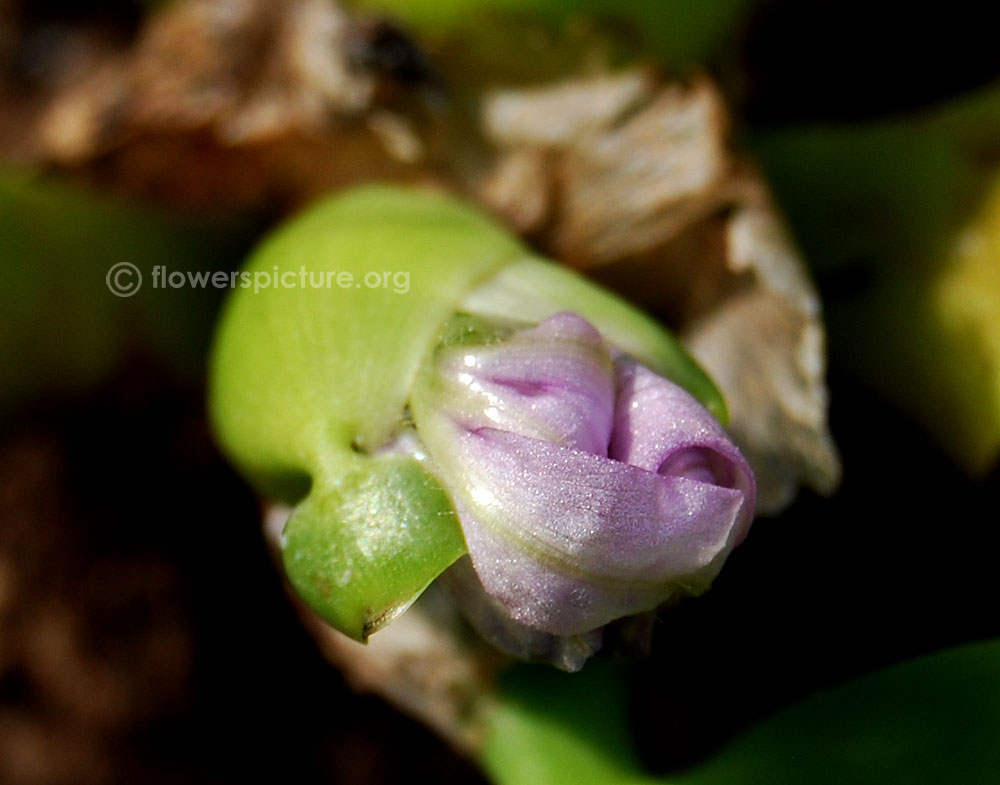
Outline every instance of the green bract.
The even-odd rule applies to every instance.
[[[346,634],[361,640],[403,609],[466,549],[450,498],[419,461],[392,447],[412,431],[407,412],[409,394],[424,360],[436,346],[447,321],[460,312],[489,319],[532,323],[560,311],[573,310],[591,321],[608,340],[688,389],[720,417],[725,410],[713,384],[662,329],[621,301],[554,264],[533,257],[521,243],[477,211],[439,195],[390,187],[367,187],[325,200],[297,217],[262,242],[240,277],[220,323],[212,365],[211,406],[216,432],[225,450],[265,496],[295,506],[282,538],[283,562],[295,590],[319,613]]]

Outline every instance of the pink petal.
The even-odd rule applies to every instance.
[[[610,355],[599,333],[585,320],[574,314],[564,313],[550,317],[536,327],[519,332],[500,344],[470,347],[454,347],[438,363],[438,371],[451,387],[453,401],[459,401],[453,413],[467,428],[492,427],[606,455],[613,422],[615,389],[614,370]]]
[[[733,534],[735,546],[745,537],[752,521],[756,490],[754,476],[748,463],[720,425],[703,406],[682,388],[634,361],[622,360],[616,363],[617,398],[614,428],[608,457],[668,476],[684,477],[738,490],[744,495],[744,504]]]
[[[455,490],[465,508],[462,522],[471,558],[485,589],[502,603],[514,619],[533,628],[562,636],[584,633],[620,617],[653,608],[685,584],[686,578],[711,565],[732,543],[731,533],[745,501],[742,492],[681,477],[666,476],[558,445],[492,429],[471,432],[455,428],[452,460],[464,467],[464,486]]]

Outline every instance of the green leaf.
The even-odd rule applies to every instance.
[[[637,785],[656,781],[642,773],[628,730],[626,719],[626,689],[622,669],[604,661],[589,662],[580,673],[568,674],[537,666],[519,666],[508,673],[500,685],[500,702],[490,718],[481,764],[496,785]]]
[[[614,785],[656,782],[675,785],[901,785],[938,785],[952,783],[992,785],[1000,766],[1000,640],[965,646],[911,660],[818,694],[755,725],[711,759],[682,774],[658,778],[642,773],[626,731],[624,671],[602,663],[591,663],[579,676],[542,672],[535,668],[519,668],[510,674],[490,723],[482,764],[497,785]]]
[[[714,759],[681,781],[688,785],[775,785],[809,783],[816,785],[938,785],[942,783],[995,784],[1000,760],[1000,640],[962,647],[912,660],[819,694],[757,725]]]
[[[273,496],[285,502],[297,502],[296,489],[284,487],[283,476],[297,471],[312,474],[327,466],[335,477],[341,460],[377,450],[398,435],[410,388],[423,357],[464,293],[499,267],[526,252],[519,243],[479,213],[442,197],[374,185],[320,202],[277,230],[255,251],[244,270],[245,277],[224,309],[213,354],[211,404],[218,435],[235,460]]]

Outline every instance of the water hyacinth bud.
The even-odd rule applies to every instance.
[[[410,283],[406,294],[383,287],[275,287],[235,291],[222,318],[213,358],[212,411],[217,433],[227,452],[266,496],[295,506],[282,537],[283,561],[291,584],[310,606],[345,633],[361,641],[402,610],[451,565],[452,586],[465,586],[462,605],[492,609],[492,637],[516,653],[549,657],[572,669],[596,646],[595,630],[619,617],[650,609],[678,592],[696,592],[707,585],[750,525],[754,499],[753,475],[712,414],[725,412],[714,386],[662,329],[618,299],[558,266],[533,257],[514,239],[476,211],[442,197],[393,188],[366,188],[326,201],[289,223],[260,247],[247,271],[349,273],[360,283],[370,271],[407,271]]]
[[[435,469],[456,502],[471,563],[483,588],[513,621],[533,631],[558,636],[583,636],[618,618],[654,608],[677,592],[694,593],[707,586],[732,548],[745,536],[751,522],[755,484],[748,464],[709,412],[683,389],[609,347],[595,327],[574,313],[559,313],[502,341],[477,346],[464,343],[439,349],[428,374],[411,399],[415,424]],[[507,623],[499,643],[518,652],[518,637]],[[497,621],[478,619],[490,635]],[[473,590],[466,580],[460,590]]]

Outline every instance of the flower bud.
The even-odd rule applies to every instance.
[[[724,416],[724,406],[712,383],[661,327],[617,298],[559,266],[534,257],[519,242],[478,212],[444,197],[396,188],[367,187],[321,202],[269,236],[245,268],[251,280],[264,273],[283,285],[233,291],[221,321],[212,358],[211,409],[218,438],[230,456],[266,497],[295,506],[282,535],[282,559],[291,584],[313,609],[345,633],[361,641],[407,607],[430,582],[469,552],[488,606],[502,609],[509,629],[531,629],[537,650],[552,636],[564,636],[571,665],[595,646],[594,629],[616,617],[652,607],[666,596],[704,584],[747,528],[753,504],[753,477],[709,413]],[[409,284],[406,292],[373,284],[405,272]]]
[[[678,592],[695,592],[708,585],[732,548],[745,536],[752,517],[755,488],[749,465],[708,411],[683,389],[609,347],[597,330],[580,316],[563,312],[494,344],[448,346],[438,351],[429,374],[411,399],[415,424],[428,453],[428,464],[455,500],[473,566],[485,591],[499,601],[511,618],[530,629],[560,636],[581,636],[618,618],[652,609]]]

